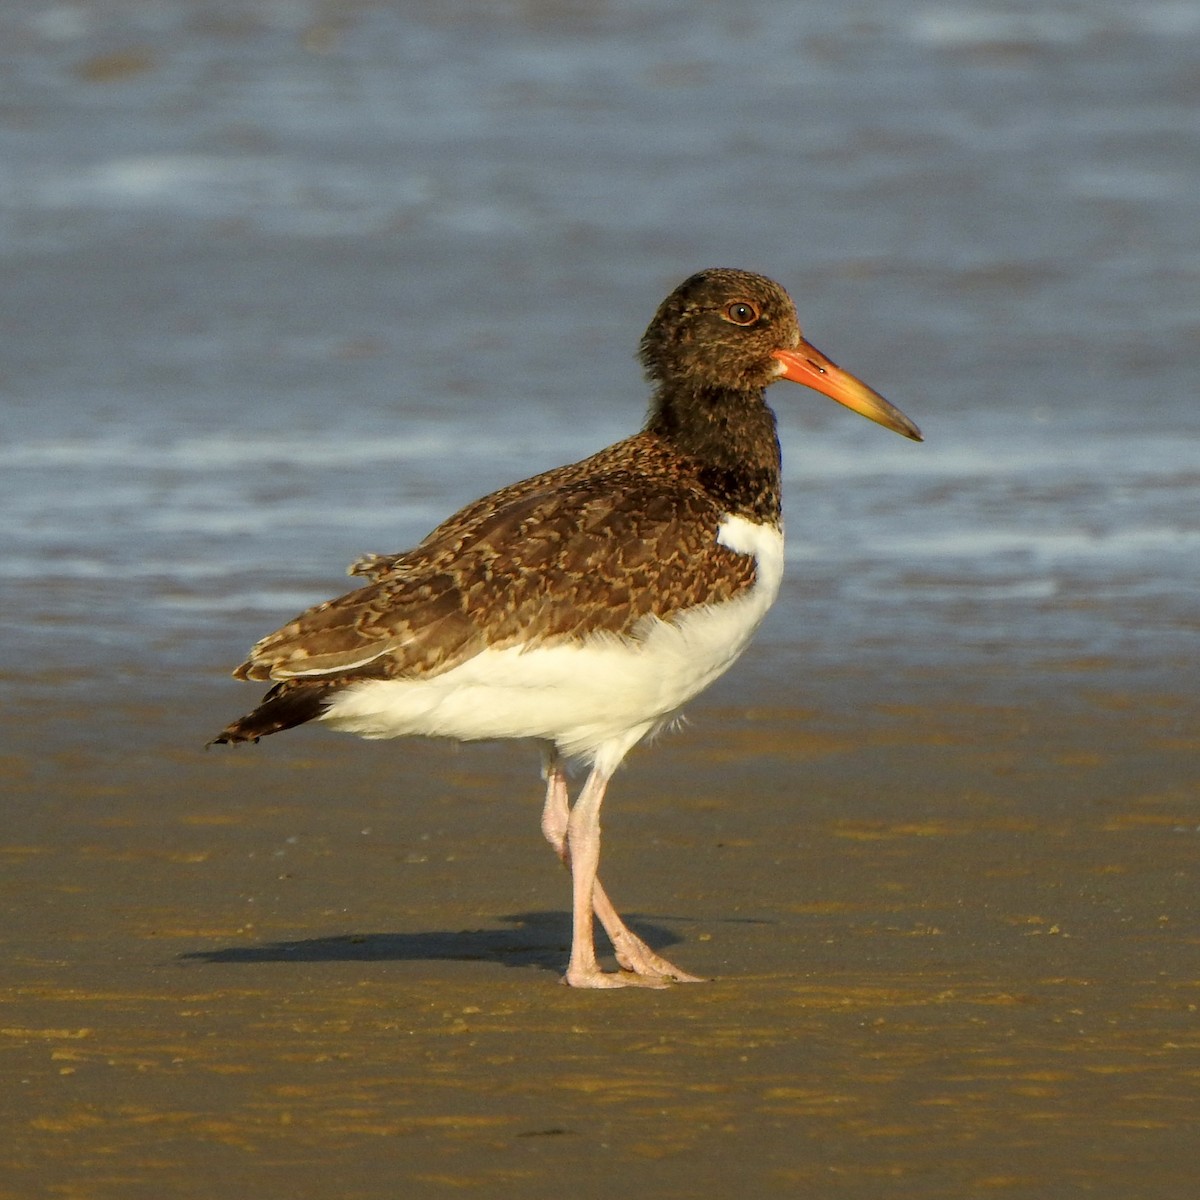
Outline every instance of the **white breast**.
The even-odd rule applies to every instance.
[[[730,602],[687,610],[669,621],[649,618],[628,638],[596,636],[579,643],[485,651],[431,680],[364,681],[340,693],[322,719],[333,727],[374,739],[415,734],[463,739],[538,738],[554,742],[564,755],[592,761],[605,746],[621,746],[620,754],[647,733],[669,721],[679,708],[722,674],[741,655],[778,593],[783,573],[783,537],[780,529],[733,516],[724,519],[717,534],[720,545],[755,558],[756,574],[754,586]]]

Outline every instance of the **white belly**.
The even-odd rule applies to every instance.
[[[783,570],[783,539],[780,530],[731,516],[722,522],[718,541],[735,552],[752,554],[756,561],[755,585],[732,602],[687,610],[669,621],[648,619],[628,638],[597,636],[582,642],[524,649],[487,650],[443,674],[424,680],[364,681],[341,692],[321,719],[332,727],[373,739],[415,734],[462,739],[537,738],[553,742],[564,756],[593,760],[601,747],[621,745],[620,754],[650,731],[669,721],[679,708],[728,669],[745,648],[778,593]]]

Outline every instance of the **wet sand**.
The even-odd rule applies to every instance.
[[[1199,507],[1197,376],[1197,6],[1176,3],[650,4],[397,5],[76,0],[0,7],[0,259],[0,681],[0,1054],[0,1200],[391,1200],[430,1197],[849,1197],[1192,1200],[1200,1174],[1200,777],[1195,668]],[[912,447],[816,399],[779,396],[790,557],[783,595],[743,664],[690,711],[692,727],[630,757],[606,804],[605,883],[638,931],[712,983],[651,992],[574,993],[558,985],[569,942],[568,880],[539,836],[536,755],[525,747],[378,746],[302,730],[237,753],[200,748],[257,693],[226,678],[252,639],[341,587],[353,557],[402,549],[481,492],[593,451],[637,427],[646,398],[632,354],[655,305],[688,272],[718,263],[766,271],[793,290],[813,340],[918,420],[929,441]]]
[[[1200,963],[1195,866],[1200,827],[1199,741],[1182,695],[1107,689],[1103,674],[1001,705],[955,678],[927,679],[916,704],[880,703],[878,687],[847,673],[758,691],[754,669],[695,709],[691,727],[635,754],[610,793],[603,872],[636,929],[711,983],[656,992],[580,993],[558,986],[569,937],[567,880],[538,836],[536,759],[524,746],[367,745],[307,730],[233,753],[198,748],[247,690],[219,683],[182,707],[125,697],[98,718],[46,698],[6,757],[4,982],[0,1197],[327,1196],[596,1196],[630,1190],[653,1197],[823,1195],[1186,1197],[1200,1164]],[[840,697],[837,708],[800,707],[823,694]]]

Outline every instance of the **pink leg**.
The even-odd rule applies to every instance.
[[[657,954],[626,926],[614,908],[596,874],[599,854],[599,809],[609,776],[592,772],[575,808],[578,814],[589,789],[595,788],[594,811],[588,821],[591,829],[584,827],[585,815],[575,816],[570,811],[566,775],[553,752],[546,751],[544,768],[547,782],[547,794],[542,816],[543,833],[564,864],[572,872],[575,890],[572,967],[582,963],[590,965],[573,976],[570,967],[565,981],[574,986],[609,987],[637,984],[644,986],[664,986],[667,981],[702,982],[700,978],[684,972]],[[618,964],[633,977],[600,973],[596,962],[592,925],[593,912],[600,921],[613,945]],[[580,907],[580,894],[584,885],[580,870],[590,871],[592,877],[590,901],[586,906],[586,934],[582,942],[580,932],[585,919]],[[594,844],[594,858],[590,863],[571,851],[578,842],[585,854],[592,854],[589,838]],[[571,830],[571,822],[575,820],[575,834]]]

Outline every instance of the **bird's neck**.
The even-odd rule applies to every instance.
[[[652,402],[646,430],[663,439],[692,466],[704,487],[731,513],[774,525],[780,520],[780,452],[774,414],[767,405],[762,390],[748,392],[694,387],[686,389],[660,387]]]

